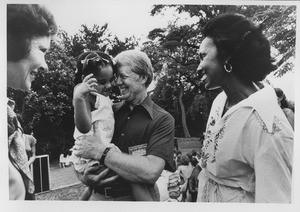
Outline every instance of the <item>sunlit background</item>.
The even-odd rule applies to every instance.
[[[101,26],[108,22],[108,28],[111,33],[122,39],[132,36],[139,38],[141,44],[146,41],[148,33],[155,28],[162,28],[167,27],[168,23],[178,17],[178,13],[175,17],[173,8],[166,11],[164,15],[159,15],[151,16],[150,11],[153,5],[159,3],[154,1],[144,1],[132,0],[128,1],[112,0],[109,1],[101,0],[74,1],[68,0],[62,1],[45,1],[45,5],[51,10],[59,26],[70,35],[73,35],[78,32],[82,24],[85,24],[91,28],[94,24]],[[280,87],[285,93],[289,100],[295,100],[295,71],[286,73],[283,77],[277,78],[270,76],[266,78],[276,87]],[[190,18],[188,14],[179,14],[180,19],[178,24],[189,24],[197,21],[197,19]]]

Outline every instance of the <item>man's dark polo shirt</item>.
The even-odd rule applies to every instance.
[[[140,105],[135,106],[132,111],[127,103],[123,103],[120,105],[116,106],[115,119],[115,130],[112,142],[119,147],[122,152],[130,154],[153,155],[164,159],[166,163],[165,169],[171,171],[176,171],[175,163],[173,159],[174,143],[174,118],[167,112],[153,102],[149,96]]]

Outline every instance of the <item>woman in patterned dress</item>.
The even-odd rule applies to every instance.
[[[224,14],[210,20],[204,29],[204,38],[200,47],[200,63],[197,70],[201,76],[201,80],[207,90],[221,88],[222,92],[217,96],[213,103],[207,124],[206,135],[203,145],[201,162],[202,170],[198,176],[199,184],[197,201],[202,202],[265,202],[282,203],[291,202],[292,161],[293,143],[293,130],[287,119],[278,104],[274,89],[270,86],[264,85],[261,89],[256,85],[268,74],[276,68],[270,55],[270,46],[268,41],[262,33],[260,28],[240,14]]]

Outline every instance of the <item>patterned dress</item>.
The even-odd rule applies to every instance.
[[[31,173],[30,172],[28,164],[27,155],[25,149],[25,143],[24,139],[22,135],[22,129],[17,119],[17,117],[13,110],[7,105],[7,110],[8,132],[8,151],[9,159],[11,163],[17,169],[23,180],[24,185],[26,190],[26,199],[29,199],[29,196],[34,195],[34,185]],[[16,186],[20,186],[19,180],[20,178],[10,170],[9,173],[9,178],[10,186],[9,184],[10,195],[9,199],[13,199],[18,196],[20,196],[14,192],[21,192],[21,188],[15,188]],[[32,198],[34,197],[30,197],[30,199]]]
[[[223,111],[227,97],[224,92],[220,93],[215,100],[212,106],[207,125],[206,133],[202,151],[202,170],[199,174],[198,202],[267,202],[280,203],[291,202],[292,161],[293,143],[293,132],[292,128],[277,102],[276,95],[272,87],[267,86],[232,107],[223,115]]]

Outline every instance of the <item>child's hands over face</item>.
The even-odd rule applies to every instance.
[[[96,86],[98,86],[97,81],[93,76],[93,74],[88,74],[83,80],[83,82],[77,85],[74,90],[74,98],[86,98],[89,93],[93,94],[97,93]]]

